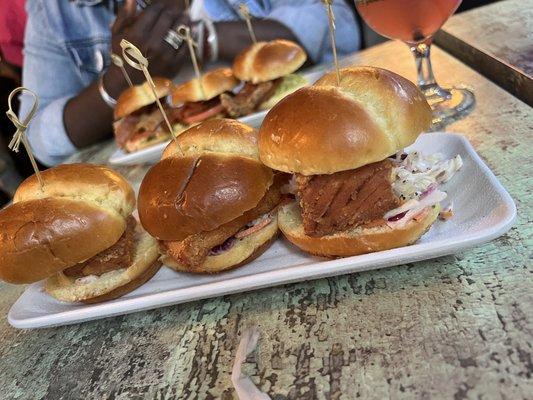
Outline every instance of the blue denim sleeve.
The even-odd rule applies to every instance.
[[[70,140],[66,132],[63,121],[63,112],[66,102],[84,87],[71,58],[68,54],[60,39],[54,37],[54,33],[47,24],[47,16],[43,11],[44,3],[40,0],[29,0],[26,5],[28,18],[25,35],[23,79],[23,85],[32,90],[39,96],[39,108],[27,131],[29,142],[36,157],[44,164],[50,166],[63,162],[69,156],[77,149]],[[20,118],[24,118],[30,110],[33,100],[31,96],[24,93],[21,97]]]
[[[332,50],[329,37],[327,12],[322,2],[314,0],[302,0],[287,2],[272,2],[273,8],[266,18],[276,20],[290,28],[305,48],[310,58],[317,63],[328,62],[332,60]],[[343,0],[334,1],[333,9],[335,16],[337,50],[339,55],[346,55],[360,49],[360,33],[353,12]]]

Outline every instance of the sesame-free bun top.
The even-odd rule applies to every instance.
[[[114,110],[114,119],[118,120],[142,108],[156,102],[153,93],[148,82],[144,82],[143,84],[133,86],[123,91],[117,100],[116,106]],[[158,98],[162,98],[168,95],[172,88],[172,81],[168,79],[160,77],[154,77],[153,80]]]
[[[196,77],[172,89],[172,100],[173,106],[187,102],[196,102],[209,100],[225,92],[230,91],[240,83],[235,77],[231,68],[218,68],[205,73],[201,77],[199,81]]]
[[[259,155],[264,164],[277,170],[305,175],[328,174],[356,168],[382,160],[414,142],[419,135],[431,126],[431,110],[423,95],[413,83],[390,71],[372,67],[354,67],[340,70],[341,82],[337,87],[335,71],[326,75],[310,87],[303,88],[284,98],[267,114],[259,132]]]
[[[252,45],[240,53],[236,58],[233,65],[233,73],[239,80],[252,82],[254,84],[273,80],[292,73],[297,70],[305,63],[307,56],[302,47],[292,41],[279,39],[268,42],[258,42]]]
[[[215,119],[206,121],[188,130],[178,137],[179,142],[184,154],[179,153],[175,144],[170,144],[165,151],[162,160],[148,171],[140,187],[138,202],[139,215],[142,225],[150,234],[159,239],[177,241],[196,233],[212,230],[240,216],[245,212],[255,207],[271,186],[273,179],[273,172],[259,161],[257,155],[257,131],[237,121],[226,119]]]
[[[158,239],[163,240],[180,241],[193,234],[214,229],[240,216],[245,212],[255,207],[272,183],[273,175],[271,170],[253,159],[232,154],[212,153],[179,157],[171,157],[164,159],[150,169],[144,178],[139,191],[138,206],[140,220],[145,230]]]
[[[44,187],[42,192],[35,176],[30,177],[21,184],[14,197],[14,203],[0,211],[0,279],[13,283],[31,283],[45,278],[92,257],[116,243],[126,229],[126,217],[131,214],[135,203],[134,192],[124,179],[117,173],[105,167],[87,164],[69,164],[59,166],[42,172]]]
[[[257,130],[245,124],[233,119],[209,119],[184,131],[179,135],[177,140],[181,149],[185,155],[199,155],[205,153],[212,153],[235,154],[259,160],[258,151],[258,135]],[[162,159],[180,155],[177,145],[175,140],[172,140],[163,152]]]
[[[12,201],[16,203],[36,199],[55,197],[82,201],[93,204],[100,208],[107,209],[125,218],[131,214],[135,206],[135,193],[124,177],[117,172],[103,165],[81,163],[63,164],[41,172],[45,190],[41,190],[37,177],[33,175],[24,180],[18,188]]]

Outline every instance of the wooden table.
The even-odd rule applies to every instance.
[[[230,373],[240,333],[248,325],[258,325],[262,335],[256,353],[249,358],[245,368],[262,389],[274,399],[370,399],[453,398],[514,399],[531,398],[532,380],[533,302],[531,244],[533,214],[531,204],[531,156],[533,112],[528,106],[442,51],[434,49],[435,73],[443,84],[468,83],[474,90],[479,103],[471,115],[451,126],[450,131],[464,132],[516,201],[519,209],[516,225],[508,234],[487,244],[457,255],[380,270],[283,286],[196,302],[71,326],[42,330],[22,331],[11,328],[5,319],[0,319],[0,377],[2,398],[121,398],[233,399],[235,395],[230,382]],[[386,66],[415,80],[414,64],[406,45],[389,42],[352,57],[346,62]],[[0,288],[0,314],[4,316],[23,288],[2,284]],[[79,153],[78,159],[101,161],[111,152],[112,145]],[[137,183],[145,168],[120,169]]]
[[[529,104],[533,107],[533,0],[504,0],[459,14],[453,16],[436,35],[435,42],[441,47],[508,91]]]

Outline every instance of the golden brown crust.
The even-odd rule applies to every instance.
[[[126,226],[125,219],[117,214],[95,206],[90,203],[62,198],[47,198],[19,202],[0,211],[0,225],[2,229],[0,233],[0,279],[12,283],[29,283],[41,280],[93,256],[116,243],[124,231]]]
[[[178,241],[198,232],[211,230],[236,218],[256,206],[274,180],[272,171],[253,159],[234,155],[226,155],[218,153],[207,154],[197,156],[173,157],[164,159],[149,170],[142,182],[139,193],[138,206],[141,223],[150,234],[160,240]]]
[[[268,166],[278,170],[306,175],[325,174],[351,169],[382,160],[413,143],[421,132],[429,128],[431,121],[431,110],[423,95],[413,83],[398,75],[386,70],[370,67],[354,67],[341,70],[341,86],[336,86],[334,73],[327,74],[311,87],[303,88],[284,98],[267,115],[259,131],[259,151],[261,160]]]
[[[297,44],[291,41],[279,39],[268,42],[257,42],[246,49],[237,56],[234,62],[233,71],[236,77],[241,80],[256,83],[264,82],[279,78],[294,72],[304,64],[307,58],[305,51]]]
[[[178,105],[187,102],[207,101],[225,92],[230,91],[240,83],[235,77],[231,68],[218,68],[207,72],[201,76],[202,88],[200,85],[200,81],[196,78],[195,78],[175,87],[172,91],[172,101],[173,105]]]
[[[257,146],[258,136],[257,131],[249,126],[232,119],[210,119],[188,129],[179,135],[178,140],[180,146],[185,155],[197,155],[210,152],[232,154],[238,154],[259,160]],[[179,155],[174,139],[165,149],[161,159]]]
[[[44,183],[44,191],[42,191],[35,175],[29,176],[18,188],[14,196],[13,202],[17,203],[29,200],[50,197],[58,197],[74,199],[88,202],[98,206],[118,213],[124,217],[130,215],[135,206],[135,193],[124,177],[117,172],[105,166],[79,163],[80,164],[63,164],[41,172]]]
[[[152,90],[147,81],[142,84],[133,86],[127,89],[119,96],[114,112],[114,119],[118,120],[146,106],[155,102]],[[168,95],[172,88],[172,81],[168,79],[160,77],[155,77],[153,80],[158,98],[162,98]]]
[[[420,221],[411,221],[404,227],[400,229],[393,229],[385,223],[368,228],[360,227],[330,235],[319,237],[307,236],[304,232],[301,217],[301,211],[296,202],[292,202],[291,204],[281,207],[278,213],[278,221],[280,229],[288,240],[303,250],[313,255],[329,257],[345,257],[402,247],[416,242],[431,226],[435,221],[441,207],[430,208],[426,216]]]
[[[162,264],[160,260],[156,260],[143,272],[138,276],[134,279],[128,283],[113,290],[105,294],[91,298],[85,299],[81,302],[88,304],[93,304],[111,300],[115,299],[124,295],[131,292],[144,284],[148,281],[158,272]]]

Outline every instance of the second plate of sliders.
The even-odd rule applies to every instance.
[[[438,221],[415,244],[390,250],[350,257],[334,259],[317,258],[304,253],[281,237],[262,256],[243,267],[215,275],[196,275],[176,272],[168,268],[163,268],[146,284],[118,299],[98,304],[65,303],[54,299],[44,292],[42,282],[30,285],[10,310],[8,318],[10,324],[18,328],[37,328],[70,324],[151,309],[181,303],[289,283],[388,267],[442,256],[459,252],[502,235],[510,229],[516,216],[516,210],[513,200],[476,153],[468,141],[460,135],[445,133],[431,133],[421,135],[413,146],[406,150],[430,154],[439,153],[448,159],[460,155],[464,164],[459,172],[450,182],[443,185],[453,203],[453,217],[445,221]]]
[[[165,140],[164,142],[151,145],[141,148],[137,150],[128,152],[121,148],[117,148],[108,160],[111,165],[125,165],[148,164],[153,164],[160,160],[163,151],[170,142],[170,140]],[[259,128],[269,110],[262,110],[237,118],[237,120],[254,128]],[[310,85],[317,81],[324,73],[324,68],[316,68],[312,70],[301,74],[305,81]]]

